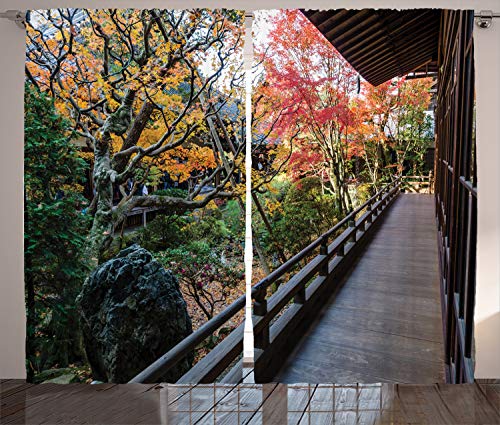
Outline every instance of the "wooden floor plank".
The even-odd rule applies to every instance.
[[[500,407],[500,380],[478,380],[476,383],[484,395],[490,402],[492,406],[496,407]]]
[[[305,418],[309,419],[310,404],[315,394],[318,385],[304,384],[300,384],[296,385],[289,385],[288,390],[288,424],[299,424],[304,423]]]
[[[0,384],[0,398],[4,399],[19,392],[27,389],[34,385],[23,380],[13,380]]]
[[[422,370],[422,375],[418,380],[422,383],[428,384],[436,382],[435,376],[440,375],[442,367],[440,363],[430,360],[404,356],[396,353],[389,355],[364,348],[360,349],[351,348],[334,343],[316,340],[308,342],[294,358],[294,382],[305,382],[320,383],[331,382],[347,384],[355,382],[366,383],[391,382],[412,383],[416,380],[415,369]],[[304,369],[304,378],[307,372],[307,380],[296,376]],[[352,378],[346,371],[354,372]],[[338,370],[343,371],[338,376]],[[444,376],[439,381],[444,382]]]
[[[304,384],[297,384],[285,386],[281,384],[271,384],[275,386],[268,389],[267,393],[263,399],[263,403],[247,423],[251,425],[263,424],[276,425],[284,423],[293,424],[298,424],[303,416],[315,391],[316,385]],[[263,384],[264,386],[270,384]]]
[[[368,310],[363,310],[362,314],[359,314],[359,310],[355,308],[343,307],[338,306],[334,309],[328,310],[321,318],[322,321],[328,322],[333,326],[340,327],[349,327],[353,329],[361,329],[395,335],[417,338],[439,343],[442,341],[442,330],[429,321],[414,319],[411,320],[400,317],[393,317],[392,321],[387,321],[384,314]]]
[[[264,388],[254,384],[243,384],[241,385],[235,385],[231,387],[227,386],[231,390],[220,397],[214,405],[213,414],[213,419],[218,423],[230,425],[236,417],[238,424],[250,419],[254,412],[261,406],[268,390],[273,390],[275,385],[273,384]],[[218,385],[219,392],[222,388]],[[207,419],[207,416],[201,419]]]
[[[443,344],[441,326],[441,312],[439,292],[438,259],[433,201],[432,196],[423,194],[401,194],[389,210],[380,228],[347,275],[343,287],[323,308],[275,378],[276,383],[309,382],[361,383],[380,382],[432,383],[444,382]]]
[[[278,425],[285,422],[288,415],[288,387],[284,384],[278,384],[270,394],[265,399],[265,401],[262,406],[261,421],[262,424],[271,425]],[[254,423],[256,422],[257,418],[255,418]]]
[[[241,423],[247,420],[249,420],[255,410],[262,404],[262,400],[264,395],[261,387],[253,384],[244,384],[244,385],[232,387],[230,392],[217,403],[214,409],[214,417],[215,423],[223,425],[230,425],[234,423]]]
[[[125,390],[124,385],[115,385],[111,384],[93,385],[71,384],[66,385],[50,384],[41,384],[27,391],[23,410],[19,410],[4,419],[4,423],[38,423],[37,418],[44,417],[45,423],[81,423],[88,424],[113,423],[121,424],[130,423],[135,423],[145,412],[155,410],[159,413],[157,399],[153,393],[145,394],[154,385],[137,385]]]
[[[57,384],[52,384],[48,384],[38,385],[30,384],[14,393],[10,393],[7,397],[2,397],[1,404],[0,419],[3,423],[16,422],[18,418],[23,418],[25,415],[27,410],[31,408],[38,402],[48,398],[55,398],[63,396],[65,394],[59,391],[61,387]],[[75,386],[73,385],[67,385],[67,392],[71,393]],[[82,390],[82,386],[77,386],[78,390]]]
[[[260,393],[261,389],[255,390],[255,384],[241,384],[243,385],[217,383],[213,384],[199,384],[192,386],[176,385],[168,384],[166,397],[168,401],[167,415],[166,420],[172,423],[202,423],[206,421],[215,421],[223,423],[231,423],[236,415],[237,419],[239,420],[247,416],[246,413],[239,415],[240,410],[238,407],[240,402],[251,405],[249,401],[255,392]],[[253,369],[245,369],[242,374],[242,380],[253,373]],[[208,401],[209,407],[203,399]],[[258,402],[254,399],[253,403]]]
[[[347,325],[343,327],[333,326],[329,329],[323,328],[309,338],[309,342],[313,350],[316,343],[335,341],[335,345],[358,350],[365,350],[390,356],[396,354],[400,356],[413,359],[417,362],[423,359],[429,362],[436,362],[441,366],[442,344],[438,342],[434,342],[426,340],[422,341],[416,334],[414,337],[395,335],[382,331],[376,331],[358,328]],[[397,353],[394,353],[394,347],[398,348]]]
[[[121,384],[107,392],[107,402],[102,404],[94,410],[94,415],[90,418],[88,423],[96,424],[103,423],[107,417],[113,418],[112,424],[131,424],[140,423],[146,418],[150,418],[151,423],[160,423],[162,409],[160,403],[160,395],[158,391],[152,391],[157,385],[144,384],[131,389],[126,388],[128,384]],[[89,411],[94,405],[91,393],[86,395],[83,411]],[[120,397],[114,397],[114,393],[120,394]],[[115,398],[117,401],[112,403]]]
[[[174,403],[169,403],[168,408],[168,423],[190,424],[194,424],[203,417],[206,413],[212,409],[217,400],[213,385],[199,385],[184,394],[186,395],[176,399]],[[176,387],[173,385],[168,385],[169,399],[172,391]]]
[[[412,385],[398,385],[398,389],[397,394],[403,410],[405,420],[409,423],[413,423],[418,424],[422,423],[442,424],[457,424],[456,419],[447,408],[446,404],[442,402],[441,398],[437,396],[434,386]]]
[[[242,384],[235,386],[218,384],[197,386],[187,391],[184,386],[172,394],[184,393],[192,401],[182,406],[186,409],[175,417],[168,417],[167,412],[169,402],[165,386],[136,384],[100,386],[77,384],[62,385],[46,384],[31,387],[5,399],[4,408],[11,409],[19,400],[19,395],[26,400],[22,414],[9,415],[0,423],[51,424],[184,424],[195,424],[198,417],[199,424],[266,424],[328,424],[332,423],[351,424],[500,424],[500,407],[498,403],[499,382],[481,382],[474,384],[459,385],[439,384],[429,385],[375,384],[334,385],[330,384],[266,384],[262,385]]]

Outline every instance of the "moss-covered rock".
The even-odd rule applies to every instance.
[[[105,382],[124,383],[128,381],[168,351],[192,332],[192,324],[175,276],[154,259],[151,253],[136,244],[120,252],[118,256],[104,263],[95,270],[86,281],[78,298],[85,348],[94,379]],[[191,367],[193,359],[192,353],[162,377],[160,381],[173,383]]]

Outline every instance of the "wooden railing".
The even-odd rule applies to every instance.
[[[128,212],[126,216],[125,228],[138,227],[146,227],[148,222],[152,220],[155,216],[157,212],[160,212],[167,209],[158,207],[137,207]]]
[[[332,228],[259,282],[252,288],[253,310],[253,323],[255,350],[255,378],[258,383],[272,379],[288,348],[293,346],[314,316],[318,306],[335,290],[347,269],[352,263],[383,215],[387,208],[400,191],[401,179],[397,178],[349,214]],[[236,383],[241,381],[242,377],[243,324],[241,324],[176,382],[186,384],[208,383],[218,380],[225,383]],[[245,307],[245,296],[243,295],[225,309],[186,338],[130,381],[132,383],[156,382],[217,330]],[[295,273],[268,298],[268,289],[305,262],[305,266]]]
[[[434,179],[432,173],[429,173],[429,175],[408,175],[402,177],[402,185],[401,190],[406,192],[423,193],[429,193],[429,194],[434,192]]]
[[[221,312],[191,334],[130,381],[130,383],[147,383],[156,382],[178,363],[194,350],[216,331],[243,309],[245,305],[245,295],[243,295]],[[189,384],[214,382],[231,364],[235,362],[242,352],[243,346],[243,324],[241,324],[201,360],[188,371],[177,383],[189,383]],[[242,363],[239,359],[220,382],[239,382],[242,377]]]

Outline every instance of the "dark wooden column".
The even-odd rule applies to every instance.
[[[438,92],[436,114],[436,133],[437,137],[435,197],[439,239],[443,323],[445,340],[445,359],[447,367],[447,380],[454,383],[470,382],[474,379],[473,364],[473,326],[475,283],[477,192],[474,127],[474,112],[473,11],[458,11],[444,10],[442,14],[439,47],[439,57]]]

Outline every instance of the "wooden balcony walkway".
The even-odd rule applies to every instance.
[[[346,385],[328,385],[244,384],[236,385],[222,384],[187,386],[179,385],[128,384],[124,385],[46,384],[33,385],[17,380],[2,380],[0,384],[0,424],[134,424],[217,425],[250,424],[256,425],[363,424],[500,424],[500,381],[480,381],[473,384],[461,385],[438,384],[433,385],[385,384]]]
[[[354,383],[392,382],[428,384],[445,382],[438,266],[438,258],[433,196],[425,194],[400,194],[391,207],[379,229],[356,261],[338,294],[326,304],[275,378],[275,382],[292,383]]]

